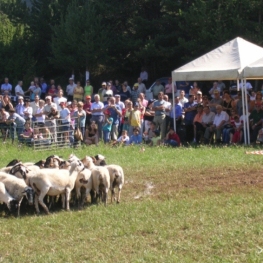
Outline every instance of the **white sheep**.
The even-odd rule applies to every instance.
[[[92,183],[93,187],[92,187],[96,195],[96,199],[97,201],[98,197],[103,201],[106,206],[107,204],[107,197],[110,186],[110,177],[108,169],[102,166],[97,166],[93,163],[93,159],[90,157],[86,156],[81,160],[85,167],[91,170],[92,178]]]
[[[11,196],[18,201],[18,216],[20,216],[20,206],[24,196],[26,197],[29,203],[29,205],[32,205],[33,204],[33,200],[34,194],[33,189],[26,184],[24,180],[16,177],[12,175],[2,172],[0,172],[0,182],[2,182],[5,186],[6,189]]]
[[[79,161],[75,161],[71,163],[71,167],[69,171],[68,170],[46,169],[42,169],[37,172],[29,177],[29,183],[35,191],[36,193],[35,201],[35,205],[37,213],[40,213],[38,203],[42,206],[47,214],[49,214],[49,210],[43,201],[43,198],[47,195],[52,196],[56,196],[62,194],[62,200],[63,204],[62,205],[65,209],[65,202],[67,211],[70,209],[69,204],[70,194],[73,188],[74,188],[75,182],[79,172],[84,169],[83,164]]]
[[[18,205],[18,201],[13,198],[7,191],[5,187],[4,183],[0,182],[0,203],[5,203],[7,206],[10,212],[16,211],[14,210],[17,209]]]
[[[114,196],[114,200],[116,200],[115,195],[115,187],[119,188],[118,189],[118,193],[117,202],[118,204],[120,201],[120,197],[122,188],[124,184],[124,173],[122,167],[118,165],[112,164],[113,165],[109,165],[103,166],[108,169],[110,176],[110,180],[111,198],[111,203]]]

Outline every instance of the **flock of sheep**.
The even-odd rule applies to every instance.
[[[12,160],[8,165],[0,170],[0,203],[5,203],[11,212],[17,212],[18,217],[20,214],[20,208],[23,198],[26,198],[28,206],[35,204],[36,213],[40,214],[39,203],[48,215],[49,209],[57,200],[61,198],[63,209],[70,210],[71,193],[75,200],[78,204],[79,208],[83,206],[89,195],[91,196],[91,203],[97,203],[101,200],[106,206],[108,197],[109,189],[111,192],[111,201],[116,200],[119,204],[121,191],[124,183],[124,175],[122,167],[114,164],[106,166],[105,157],[101,155],[97,155],[93,157],[86,156],[82,159],[80,159],[72,153],[67,161],[55,155],[50,156],[36,163],[23,163],[16,159]],[[114,188],[118,188],[118,194],[116,199]]]

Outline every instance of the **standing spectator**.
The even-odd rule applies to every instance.
[[[5,77],[4,82],[1,86],[1,91],[2,95],[7,95],[11,96],[12,90],[12,86],[9,82],[9,80],[10,79],[6,78]]]
[[[158,99],[158,96],[159,92],[164,92],[164,88],[159,79],[155,81],[157,82],[156,83],[152,88],[153,95],[154,99]]]
[[[120,107],[122,114],[120,118],[119,119],[118,134],[122,134],[121,133],[123,126],[123,121],[122,119],[123,113],[125,109],[125,104],[120,100],[120,96],[119,94],[115,94],[115,101],[116,105],[118,105]]]
[[[223,92],[224,94],[225,89],[226,91],[226,87],[224,83],[225,82],[220,81],[222,80],[217,80],[219,81],[216,83],[218,83],[218,87],[220,90],[221,95]]]
[[[127,81],[124,81],[123,84],[125,84],[127,88],[127,89],[131,94],[131,87],[129,86]]]
[[[102,137],[102,126],[104,119],[103,108],[104,110],[104,105],[101,101],[100,103],[100,96],[97,94],[94,95],[95,102],[93,102],[91,107],[92,117],[92,121],[96,121],[95,122],[98,126],[98,131],[99,139],[103,138]]]
[[[109,116],[114,120],[112,121],[111,136],[112,140],[116,141],[118,137],[118,133],[119,119],[121,117],[122,113],[122,111],[118,104],[117,106],[114,96],[109,99],[109,101],[108,105],[104,108],[104,113],[106,110],[109,114]]]
[[[106,82],[102,82],[101,87],[98,91],[98,95],[100,96],[100,101],[102,101],[103,103],[104,99],[103,96],[105,92],[106,86],[107,86]]]
[[[35,83],[35,89],[33,90],[32,99],[31,101],[34,101],[35,97],[35,96],[39,96],[40,98],[41,94],[41,88],[39,84],[37,83]]]
[[[180,92],[179,101],[182,106],[182,108],[184,108],[184,104],[188,102],[189,101],[185,96],[185,91],[184,90],[180,90]]]
[[[170,125],[170,114],[172,106],[170,101],[169,103],[169,100],[168,95],[164,95],[163,98],[165,102],[165,116],[166,114],[165,121],[165,134],[166,134],[168,130],[168,126]]]
[[[82,101],[83,99],[84,90],[82,86],[81,85],[80,80],[79,82],[78,80],[77,85],[74,89],[73,94],[73,99],[76,100],[78,101],[76,102]]]
[[[138,86],[139,84],[138,88],[139,92],[145,94],[146,92],[146,87],[144,83],[143,83],[141,78],[138,78]]]
[[[122,83],[124,84],[122,84],[122,89],[119,94],[122,102],[124,102],[128,99],[130,99],[131,95],[129,90],[127,88],[127,84]]]
[[[185,115],[184,122],[185,120],[185,138],[187,142],[192,142],[194,138],[194,128],[193,121],[197,111],[196,110],[197,103],[194,101],[194,97],[193,95],[189,95],[189,102],[185,103],[184,107]]]
[[[8,113],[10,109],[13,109],[13,105],[10,100],[10,97],[8,95],[4,95],[2,101],[2,108],[3,106]],[[23,100],[23,97],[22,98]]]
[[[152,109],[154,100],[149,100],[143,117],[144,117],[144,131],[147,132],[150,127],[150,126],[153,121],[155,113]]]
[[[56,87],[55,85],[51,85],[51,86],[48,91],[48,96],[51,96],[52,98],[52,99],[57,96],[57,92]]]
[[[35,85],[34,81],[31,81],[30,85],[27,91],[23,93],[25,94],[29,93],[30,101],[34,101],[34,93],[33,93],[36,88]]]
[[[140,78],[145,85],[146,87],[148,80],[148,73],[144,67],[142,67],[141,70],[140,74]]]
[[[28,121],[31,121],[32,117],[33,110],[31,106],[30,105],[30,101],[27,97],[25,100],[24,110],[23,115],[24,113],[24,119]]]
[[[122,87],[120,83],[119,84],[119,80],[116,79],[115,81],[115,85],[113,86],[115,86],[115,90],[114,95],[116,94],[120,94],[120,93],[122,89]]]
[[[46,96],[47,92],[47,85],[44,79],[45,78],[40,78],[40,82],[41,92],[41,99],[44,100]]]
[[[14,143],[14,139],[15,131],[16,131],[18,139],[19,140],[21,139],[20,134],[24,133],[23,132],[25,122],[26,122],[24,118],[17,114],[14,109],[10,109],[9,112],[10,116],[8,118],[6,122],[10,127],[11,138],[12,140],[12,144]]]
[[[251,128],[252,129],[251,136],[251,142],[256,142],[258,133],[259,131],[262,127],[263,110],[261,108],[261,104],[259,103],[255,105],[255,108],[251,113],[249,117]]]
[[[106,110],[104,112],[105,116],[105,120],[103,126],[103,139],[105,144],[109,142],[110,140],[110,135],[112,127],[113,119],[114,118],[110,117],[110,113]]]
[[[74,82],[73,78],[69,78],[69,84],[67,86],[66,90],[67,96],[67,100],[72,102],[73,100],[73,96],[74,90],[76,86],[76,84]]]
[[[35,121],[36,121],[35,114],[36,114],[39,107],[39,96],[37,95],[36,94],[35,99],[34,101],[30,103],[30,105],[32,108],[32,116],[33,114],[32,120]]]
[[[91,108],[92,105],[91,100],[91,95],[90,97],[89,95],[85,97],[85,102],[83,106],[84,111],[85,109],[86,115],[86,120],[85,127],[87,128],[89,125],[90,127],[92,115]]]
[[[123,130],[125,130],[129,132],[130,128],[130,124],[129,120],[132,109],[133,111],[132,102],[128,100],[126,100],[125,103],[125,108],[122,114],[123,122]]]
[[[43,100],[39,100],[39,103],[37,109],[36,107],[36,111],[35,112],[33,107],[33,111],[34,121],[36,121],[36,125],[41,126],[43,127],[45,122],[45,116],[44,111],[45,101]]]
[[[64,141],[67,142],[69,142],[69,137],[70,123],[71,119],[70,115],[70,111],[66,106],[66,102],[62,101],[60,103],[60,108],[61,108],[60,112],[61,126],[64,137]]]
[[[139,103],[137,103],[139,102],[135,103],[134,108],[130,113],[129,120],[130,127],[129,128],[129,135],[131,136],[133,132],[134,128],[138,127],[139,130],[141,130],[141,111],[139,109]]]
[[[86,79],[86,84],[84,88],[84,97],[88,96],[92,97],[93,93],[93,87],[90,83],[89,78],[87,81]]]
[[[84,141],[85,131],[86,115],[86,113],[84,109],[83,108],[83,101],[82,103],[81,101],[77,103],[77,107],[78,109],[79,110],[75,111],[74,116],[76,119],[75,125],[75,129],[79,128],[81,131],[83,139]]]
[[[24,101],[22,96],[19,96],[18,99],[18,104],[17,104],[15,112],[19,115],[24,118],[24,107],[25,109],[24,105]]]
[[[112,85],[109,81],[106,86],[106,89],[103,89],[102,94],[104,105],[106,105],[106,101],[107,102],[109,98],[113,97],[113,90],[111,89]]]
[[[0,128],[3,136],[3,140],[4,142],[7,136],[7,132],[8,126],[6,122],[9,116],[9,113],[4,110],[6,109],[2,108],[0,110]]]
[[[203,131],[202,120],[202,118],[204,114],[203,110],[203,106],[202,105],[198,105],[197,108],[197,113],[194,118],[193,122],[194,126],[194,142],[198,143],[198,144],[200,143],[200,139],[202,135]]]
[[[176,96],[175,101],[173,108],[170,113],[170,119],[169,128],[173,127],[175,130],[174,123],[174,118],[176,118],[176,130],[179,131],[181,127],[182,117],[182,106],[180,102],[179,101],[179,97],[177,97]]]
[[[15,86],[15,91],[16,99],[17,101],[19,96],[24,96],[24,92],[22,88],[23,84],[23,82],[22,81],[18,81],[18,83],[16,87]]]
[[[135,83],[133,87],[133,90],[131,92],[131,99],[133,103],[133,105],[136,103],[139,96],[140,92],[138,89],[139,85],[138,83]]]
[[[141,104],[146,108],[148,104],[148,100],[145,99],[145,94],[144,93],[140,93],[139,96],[140,101],[141,99]]]
[[[187,99],[189,96],[189,92],[191,87],[189,82],[183,81],[182,82],[178,82],[178,86],[180,91],[184,91],[184,95]]]
[[[56,90],[55,80],[54,79],[50,79],[50,84],[48,85],[46,93],[48,94],[49,90],[53,84],[54,85]]]
[[[164,96],[163,92],[159,92],[158,95],[158,100],[154,101],[152,110],[156,112],[155,113],[154,120],[153,120],[156,125],[159,130],[160,128],[161,136],[162,141],[165,137],[165,116],[166,118],[165,111],[166,107],[165,105],[165,101],[163,100],[163,96]]]
[[[60,112],[62,108],[60,107],[60,103],[63,102],[65,103],[65,107],[66,105],[67,100],[64,96],[63,98],[63,90],[61,89],[59,89],[56,97],[53,98],[53,101],[56,105],[59,112]]]
[[[173,95],[172,97],[173,86],[172,82],[172,78],[170,78],[169,77],[168,82],[165,87],[165,94],[170,98],[168,99],[172,99]],[[176,85],[174,85],[174,93],[178,92],[177,91]]]
[[[198,86],[197,82],[194,82],[189,91],[189,95],[195,95],[193,96],[197,97],[197,93],[201,90],[200,89]]]

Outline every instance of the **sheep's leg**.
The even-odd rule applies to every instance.
[[[117,203],[120,203],[120,198],[121,192],[121,188],[119,186],[118,190],[118,194]]]
[[[40,214],[39,205],[39,199],[38,201],[39,197],[36,193],[35,198],[35,207],[37,214]]]
[[[18,218],[20,215],[20,208],[22,201],[24,197],[23,195],[22,197],[19,201],[18,206]]]
[[[38,199],[39,203],[44,209],[47,214],[50,214],[48,207],[46,206],[43,200],[46,195],[47,194],[49,189],[48,188],[46,189],[42,189],[42,192],[40,194]]]
[[[65,194],[61,194],[62,210],[63,209],[65,209],[65,201],[66,197]]]
[[[66,188],[65,194],[66,200],[66,210],[69,211],[70,209],[69,203],[70,197],[70,189]]]
[[[92,189],[86,188],[85,194],[82,199],[82,204],[81,204],[83,208],[85,200],[87,200],[87,196],[88,196],[91,190]]]
[[[107,205],[107,199],[108,195],[107,191],[104,190],[103,192],[104,198],[104,203],[106,207]]]
[[[78,207],[79,210],[80,208],[80,202],[81,192],[79,187],[77,187],[76,190],[76,196]]]

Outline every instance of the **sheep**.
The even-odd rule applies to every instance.
[[[29,174],[35,173],[37,171],[41,169],[39,167],[34,165],[25,167],[22,163],[18,163],[12,167],[11,168],[8,173],[15,176],[19,178],[23,178],[26,181],[27,176],[29,176]]]
[[[70,171],[66,170],[46,169],[39,170],[39,171],[29,177],[29,183],[36,192],[35,204],[36,210],[38,214],[40,213],[38,203],[42,206],[47,214],[49,214],[49,210],[43,201],[44,195],[56,196],[62,193],[62,202],[63,200],[62,208],[65,208],[65,201],[66,203],[66,209],[68,210],[70,209],[69,204],[70,194],[74,186],[77,177],[79,172],[85,168],[83,164],[79,161],[75,161],[71,163]]]
[[[124,173],[122,167],[118,165],[112,164],[113,165],[109,165],[103,166],[108,169],[110,176],[110,181],[111,199],[111,203],[114,196],[114,200],[116,200],[115,196],[115,192],[114,188],[116,187],[118,188],[118,192],[117,203],[121,202],[120,201],[120,198],[121,192],[124,182]]]
[[[56,155],[52,155],[48,157],[47,156],[46,161],[44,167],[47,168],[54,168],[58,169],[61,162],[64,161],[63,159]]]
[[[20,216],[20,205],[25,195],[29,203],[29,205],[32,205],[33,203],[34,192],[32,188],[27,185],[24,180],[11,175],[3,172],[0,172],[0,182],[2,182],[5,186],[6,189],[11,196],[18,201],[18,216]]]
[[[13,159],[13,160],[9,162],[6,166],[6,167],[13,166],[21,161],[17,159]]]
[[[15,211],[18,207],[18,201],[13,198],[7,191],[5,187],[4,183],[0,182],[0,203],[5,203],[7,206],[10,212],[11,212]]]
[[[96,201],[98,197],[104,202],[105,206],[107,205],[107,199],[108,191],[110,187],[110,177],[108,169],[102,166],[95,166],[91,157],[86,156],[81,160],[85,167],[91,170],[92,178],[92,187],[94,191],[96,194]]]
[[[93,157],[95,159],[94,164],[100,166],[105,166],[106,165],[106,161],[104,160],[107,158],[100,154],[96,155]]]

